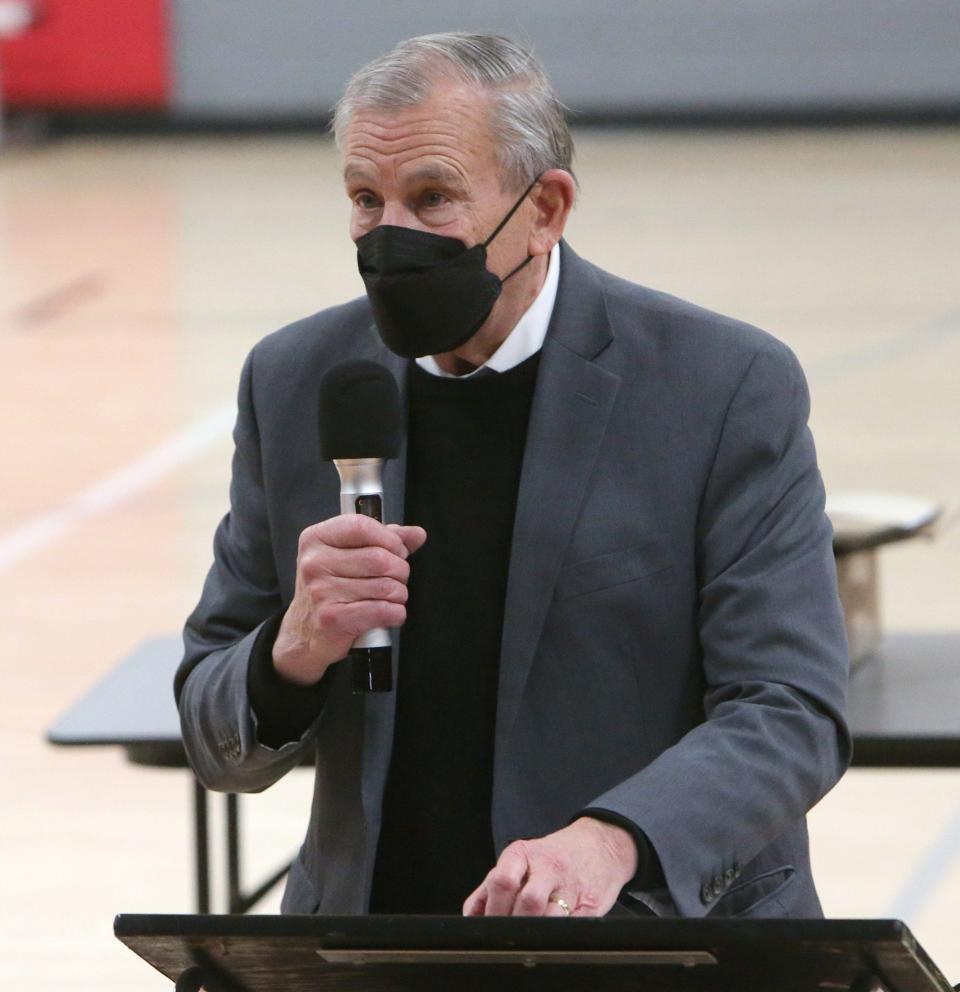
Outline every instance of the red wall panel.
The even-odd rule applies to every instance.
[[[39,21],[19,37],[0,42],[0,76],[6,105],[75,108],[160,108],[166,105],[169,88],[169,69],[166,0],[41,0]]]

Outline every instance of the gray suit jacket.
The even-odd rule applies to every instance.
[[[632,894],[660,914],[814,916],[821,913],[810,871],[804,813],[839,779],[851,753],[843,715],[847,674],[846,646],[822,487],[809,430],[807,389],[797,361],[786,347],[761,331],[611,276],[582,260],[564,245],[558,299],[541,359],[518,498],[504,622],[496,728],[492,827],[497,851],[516,838],[540,836],[562,827],[586,807],[603,808],[631,820],[645,832],[661,859],[668,888]],[[383,349],[363,298],[303,320],[259,342],[245,362],[240,385],[230,509],[215,534],[215,560],[185,632],[185,655],[176,684],[186,748],[202,782],[221,791],[262,791],[316,748],[316,789],[306,839],[287,884],[285,912],[362,913],[367,907],[393,732],[394,694],[352,696],[343,666],[333,666],[322,714],[301,740],[274,751],[260,743],[246,688],[248,657],[261,622],[292,600],[299,532],[338,511],[338,476],[318,458],[317,382],[328,365],[352,356],[379,359],[405,384],[404,363]],[[386,468],[386,519],[403,520],[404,456]]]

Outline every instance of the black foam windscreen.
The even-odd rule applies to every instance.
[[[370,360],[349,360],[334,366],[325,373],[320,383],[319,416],[320,452],[324,460],[363,458],[393,458],[398,454],[400,441],[401,411],[399,391],[394,377],[386,367]]]

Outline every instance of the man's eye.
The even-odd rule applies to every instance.
[[[427,207],[437,207],[442,206],[449,202],[446,196],[440,192],[432,191],[428,191],[423,195],[422,200],[423,204]]]
[[[361,191],[353,197],[354,204],[361,209],[375,209],[378,205],[378,200],[372,193],[365,191]]]

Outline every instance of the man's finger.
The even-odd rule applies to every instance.
[[[367,631],[375,627],[396,628],[401,627],[406,619],[406,606],[382,601],[364,600],[359,602],[338,604],[335,610],[338,616],[337,629],[355,639]]]
[[[343,603],[351,603],[369,601],[380,601],[403,604],[408,601],[408,588],[405,584],[394,579],[378,578],[335,579],[330,581],[331,599]]]
[[[465,901],[462,912],[464,917],[479,916],[484,916],[486,905],[486,891],[485,884],[481,884]]]
[[[412,554],[421,548],[427,539],[427,534],[424,528],[414,525],[410,525],[388,524],[387,527],[401,538],[409,554]]]
[[[317,577],[324,575],[345,579],[383,577],[406,583],[409,577],[410,567],[406,560],[381,546],[374,546],[355,549],[344,549],[327,546],[312,559],[303,559],[308,574]]]
[[[506,847],[495,866],[488,875],[485,881],[487,896],[485,916],[508,916],[512,914],[515,899],[525,882],[529,867],[526,855],[522,844],[516,843]]]
[[[300,546],[302,551],[304,544],[316,541],[339,548],[363,548],[369,546],[380,546],[405,559],[409,554],[405,542],[395,529],[383,524],[371,517],[360,514],[345,514],[322,521],[307,528],[301,533]]]
[[[549,911],[550,906],[549,899],[556,889],[557,879],[542,869],[534,869],[528,873],[526,882],[516,897],[513,908],[513,916],[537,916],[552,915]]]
[[[553,892],[547,900],[545,911],[543,915],[553,917],[568,917],[574,915],[576,903],[572,897],[566,897],[558,892]]]

